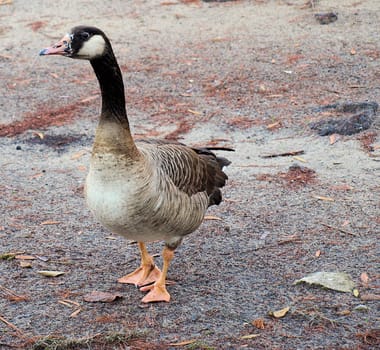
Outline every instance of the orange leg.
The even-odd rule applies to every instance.
[[[145,303],[163,301],[170,302],[170,296],[166,289],[165,282],[166,284],[166,278],[168,270],[170,263],[174,256],[174,250],[167,247],[165,247],[162,254],[163,258],[163,265],[162,272],[159,277],[157,281],[152,285],[139,288],[142,291],[149,291],[147,295],[141,301]]]
[[[138,242],[139,247],[141,255],[141,266],[131,273],[125,276],[118,279],[118,283],[127,283],[134,284],[137,286],[143,286],[151,283],[156,281],[161,275],[161,271],[156,267],[154,263],[153,258],[147,251],[145,243],[141,242]]]

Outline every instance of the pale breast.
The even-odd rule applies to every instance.
[[[89,207],[101,224],[112,232],[122,235],[129,239],[140,241],[164,240],[168,242],[174,241],[194,231],[201,223],[208,204],[208,198],[206,194],[202,193],[191,196],[181,192],[163,175],[161,170],[152,168],[148,162],[135,165],[121,166],[124,162],[115,156],[102,156],[101,160],[93,159],[86,181],[86,199]]]

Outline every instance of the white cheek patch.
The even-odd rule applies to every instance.
[[[78,51],[77,56],[85,58],[90,59],[103,55],[105,48],[106,44],[104,38],[100,35],[93,35],[88,41],[84,42],[82,48]]]

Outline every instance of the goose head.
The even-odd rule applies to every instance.
[[[105,55],[110,47],[109,41],[105,34],[99,29],[95,27],[85,26],[77,26],[70,30],[62,39],[52,46],[41,50],[39,55],[59,55],[72,58],[90,60],[90,61]]]

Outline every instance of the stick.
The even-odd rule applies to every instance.
[[[321,223],[322,225],[332,229],[334,229],[343,233],[358,237],[359,235],[355,233],[348,231],[338,227],[332,226],[328,224],[325,223]]]
[[[297,151],[291,151],[282,153],[266,155],[261,156],[261,158],[271,158],[278,157],[293,156],[300,155],[305,153],[304,150],[301,150]]]
[[[1,316],[0,317],[0,321],[1,321],[7,325],[8,326],[15,331],[17,332],[20,337],[24,338],[23,332],[13,324]]]

